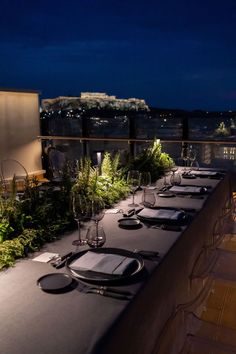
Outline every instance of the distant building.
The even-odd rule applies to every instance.
[[[60,96],[56,98],[42,100],[42,109],[47,111],[56,110],[64,110],[79,109],[83,110],[92,109],[102,109],[130,111],[148,111],[149,109],[148,105],[146,104],[145,100],[136,98],[120,99],[116,98],[114,95],[110,96],[105,93],[93,92],[82,92],[80,97],[70,97]]]

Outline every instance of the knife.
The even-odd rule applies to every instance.
[[[154,225],[149,228],[158,229],[160,229],[168,231],[180,231],[182,230],[181,226],[177,225],[170,225],[163,224],[159,225]]]
[[[131,296],[133,294],[129,291],[123,290],[122,289],[112,288],[104,286],[101,286],[97,289],[103,290],[109,292],[115,293],[127,296]]]
[[[91,288],[92,289],[88,289],[87,293],[99,294],[100,295],[110,297],[117,299],[124,300],[129,300],[132,298],[129,296],[124,294],[120,294],[106,290],[101,289]]]
[[[99,287],[92,285],[83,284],[80,280],[77,286],[77,290],[84,293],[89,293],[98,294],[104,296],[111,297],[122,300],[130,300],[133,294],[131,292],[110,288],[103,286],[99,286]]]

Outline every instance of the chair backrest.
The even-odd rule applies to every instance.
[[[4,159],[0,161],[0,178],[4,191],[5,192],[9,192],[11,189],[12,182],[15,181],[17,189],[19,190],[23,190],[25,186],[26,180],[28,177],[28,173],[26,169],[21,162],[17,161],[19,160],[8,158],[10,159]]]
[[[186,313],[186,322],[188,326],[188,333],[184,344],[182,350],[178,353],[182,354],[197,353],[210,353],[219,354],[236,353],[236,330],[217,324],[206,321],[200,318],[193,313]]]
[[[195,319],[192,315],[193,312],[201,312],[203,307],[212,287],[212,280],[208,279],[205,283],[203,287],[197,295],[190,301],[184,304],[179,304],[174,311],[165,324],[159,337],[154,350],[153,353],[164,354],[175,354],[180,353],[183,347],[189,332],[198,325]]]

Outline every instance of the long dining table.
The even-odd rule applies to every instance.
[[[143,354],[157,354],[158,340],[164,325],[177,306],[192,300],[196,294],[196,288],[190,286],[190,276],[194,263],[202,248],[211,240],[216,220],[221,216],[231,197],[231,176],[227,172],[222,179],[208,178],[183,179],[180,184],[207,187],[207,192],[199,198],[189,195],[176,195],[170,198],[163,198],[156,193],[156,206],[174,208],[184,210],[189,216],[188,221],[177,230],[157,228],[141,222],[140,228],[120,228],[118,221],[122,216],[122,212],[107,212],[101,222],[106,235],[106,242],[103,247],[124,249],[129,251],[140,250],[159,252],[159,257],[151,259],[143,257],[144,267],[140,275],[120,285],[114,285],[114,288],[129,291],[132,295],[130,299],[122,299],[91,293],[80,292],[76,287],[70,291],[54,294],[43,291],[37,286],[37,280],[44,275],[52,273],[68,273],[68,268],[55,269],[49,263],[32,261],[35,257],[46,252],[64,254],[75,249],[71,242],[77,237],[77,231],[69,232],[54,242],[44,245],[40,251],[17,261],[15,266],[0,272],[0,354]],[[127,210],[132,196],[114,206],[118,211]],[[135,200],[140,204],[142,191],[136,193]],[[79,251],[89,249],[89,246],[82,246]]]

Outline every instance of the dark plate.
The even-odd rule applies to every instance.
[[[131,258],[135,260],[132,267],[129,271],[124,274],[120,275],[106,274],[98,272],[91,270],[79,270],[73,269],[72,261],[74,261],[86,253],[88,250],[82,251],[75,254],[68,259],[66,266],[70,273],[75,277],[87,282],[97,284],[116,284],[125,281],[131,281],[135,276],[139,274],[144,267],[144,262],[141,256],[136,253],[127,250],[116,248],[96,248],[88,251],[92,252],[119,255]]]
[[[121,228],[134,229],[142,227],[141,223],[140,225],[140,220],[132,218],[123,218],[118,220],[119,225]]]
[[[55,293],[65,291],[69,289],[72,284],[74,280],[73,279],[70,275],[63,273],[52,273],[44,275],[37,280],[37,284],[42,290],[46,292]]]

